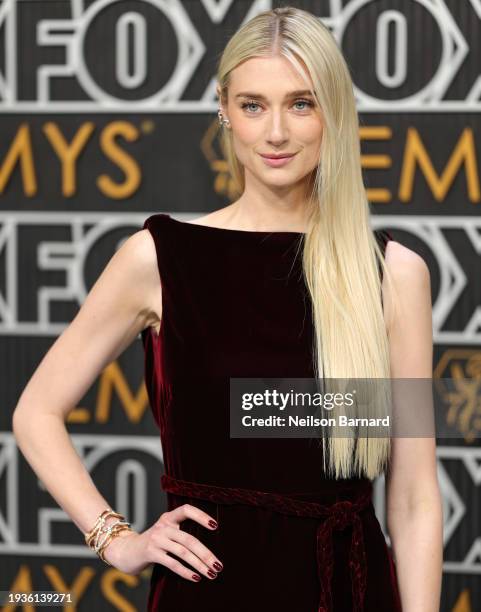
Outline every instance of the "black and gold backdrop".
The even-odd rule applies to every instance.
[[[186,219],[228,204],[231,185],[216,131],[215,62],[231,34],[254,14],[281,3],[258,0],[7,0],[0,3],[0,407],[0,590],[58,590],[76,593],[79,609],[143,610],[149,575],[127,576],[93,558],[79,532],[53,501],[18,452],[11,431],[11,415],[19,395],[43,355],[72,318],[115,249],[153,212],[167,212]],[[421,254],[430,266],[433,292],[434,377],[468,377],[475,386],[481,384],[481,203],[479,154],[481,95],[481,0],[315,0],[291,3],[319,15],[336,37],[351,68],[360,116],[364,175],[376,227],[389,227],[396,239]],[[117,360],[109,365],[68,418],[73,440],[100,489],[114,507],[127,515],[137,530],[144,530],[166,507],[158,480],[163,470],[161,445],[149,408],[143,378],[143,356],[140,338]],[[460,437],[439,442],[437,456],[444,503],[444,569],[442,611],[464,612],[481,610],[480,449],[481,406],[452,414]],[[382,477],[375,484],[375,509],[385,531]]]

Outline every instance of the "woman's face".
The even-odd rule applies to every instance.
[[[272,186],[286,187],[301,183],[317,166],[318,162],[323,128],[321,111],[314,98],[307,90],[306,83],[286,58],[277,56],[269,58],[253,58],[245,61],[232,71],[229,87],[227,108],[223,107],[223,117],[229,119],[232,132],[235,153],[245,169],[246,185],[251,178]],[[287,154],[295,154],[287,163],[280,164],[264,159],[262,155]]]

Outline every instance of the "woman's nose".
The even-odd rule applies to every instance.
[[[269,121],[267,129],[267,139],[271,142],[277,145],[282,144],[287,138],[287,129],[286,120],[282,112],[272,112]]]

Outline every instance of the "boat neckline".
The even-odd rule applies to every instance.
[[[243,234],[250,234],[254,236],[266,236],[270,235],[289,236],[305,236],[307,232],[302,232],[286,230],[282,231],[274,230],[270,231],[266,230],[247,230],[228,228],[223,228],[198,224],[182,221],[179,220],[166,213],[162,213],[165,217],[178,224],[202,229],[203,230],[210,230],[216,232]]]

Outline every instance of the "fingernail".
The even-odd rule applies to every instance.
[[[199,581],[201,580],[201,576],[197,574],[193,574],[192,577],[194,580]]]
[[[212,520],[209,520],[208,524],[212,527],[212,528],[217,529],[218,525],[216,521]]]
[[[218,563],[220,562],[215,561],[214,563],[213,561],[213,566],[217,571],[221,571],[223,568],[222,564]]]
[[[208,569],[207,572],[207,573],[211,578],[215,578],[217,577],[217,573],[212,571],[213,570]]]

